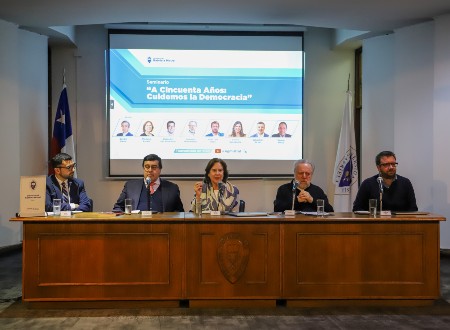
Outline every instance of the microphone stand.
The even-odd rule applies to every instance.
[[[382,198],[383,192],[384,191],[380,190],[380,215],[382,212]]]
[[[292,189],[292,205],[291,209],[292,211],[294,210],[295,198],[296,191],[298,184],[298,182],[296,181],[294,181]]]
[[[381,176],[380,175],[377,179],[379,183],[379,192],[380,208],[380,216],[382,212],[382,204],[383,188],[383,180]]]
[[[152,198],[151,189],[150,187],[151,181],[150,177],[147,177],[146,181],[147,185],[148,199],[148,206],[150,213],[152,210]]]
[[[218,197],[218,205],[217,210],[218,212],[220,207],[221,203],[223,206],[222,197],[224,185],[223,182],[219,182],[218,185],[219,192]],[[224,206],[224,211],[226,211],[225,208]]]

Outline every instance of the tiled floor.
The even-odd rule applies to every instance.
[[[21,251],[16,251],[0,256],[0,329],[162,329],[291,329],[450,329],[450,255],[444,251],[441,255],[441,290],[442,298],[431,307],[401,308],[358,308],[357,306],[349,308],[301,308],[229,309],[162,308],[156,309],[108,309],[60,310],[28,309],[20,302],[21,290]]]

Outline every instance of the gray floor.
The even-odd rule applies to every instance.
[[[259,309],[205,309],[183,308],[133,309],[86,309],[56,310],[28,309],[21,304],[21,275],[22,269],[21,250],[0,254],[0,329],[163,329],[292,329],[387,329],[450,329],[450,252],[441,251],[441,298],[431,307],[397,308],[360,308],[356,306],[351,308],[287,308],[283,307]]]

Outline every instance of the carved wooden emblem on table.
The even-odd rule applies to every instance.
[[[244,273],[246,269],[249,257],[249,244],[247,240],[242,239],[238,233],[228,233],[221,238],[218,244],[217,253],[218,264],[225,278],[232,284],[236,283]]]

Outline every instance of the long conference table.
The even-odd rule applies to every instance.
[[[336,213],[323,217],[300,215],[292,216],[276,215],[241,217],[204,215],[198,216],[191,213],[165,213],[144,217],[139,214],[124,215],[96,212],[75,214],[69,217],[43,217],[11,218],[23,223],[23,301],[32,306],[56,307],[67,306],[90,307],[126,306],[197,307],[233,307],[278,306],[309,307],[349,305],[416,306],[430,305],[440,297],[440,261],[439,224],[446,218],[435,214],[414,214],[372,218],[367,215],[348,213]]]

